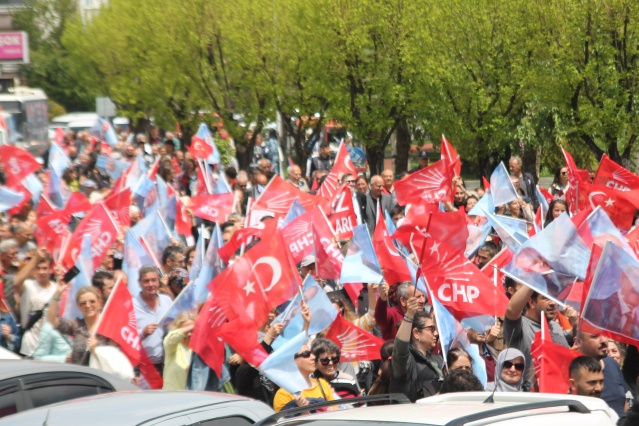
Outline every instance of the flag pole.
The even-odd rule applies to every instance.
[[[418,271],[417,269],[415,284],[413,297],[415,297],[417,289],[417,285],[418,281],[421,276],[423,258],[427,240],[429,235],[429,231],[432,219],[433,212],[432,211],[429,213],[429,217],[426,229],[426,235],[424,239],[419,259],[418,259]]]

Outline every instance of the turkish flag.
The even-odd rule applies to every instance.
[[[8,178],[10,176],[15,180],[20,181],[30,174],[42,168],[42,165],[36,161],[32,154],[25,150],[11,145],[0,145],[0,164]]]
[[[98,325],[96,329],[96,333],[113,340],[119,345],[122,351],[129,359],[133,365],[138,365],[140,360],[140,351],[142,347],[138,330],[134,307],[132,298],[128,288],[119,278],[101,314]]]
[[[429,166],[409,175],[398,181],[394,185],[398,204],[405,206],[410,203],[415,203],[416,200],[422,199],[428,202],[451,201],[452,186],[451,167],[445,158],[436,162]]]
[[[278,175],[275,175],[261,194],[252,205],[252,210],[261,210],[270,212],[276,217],[280,216],[283,217],[287,214],[290,207],[294,200],[297,199],[307,211],[317,206],[318,200],[315,196],[303,192],[298,188],[287,182]]]
[[[542,315],[542,331],[536,333],[531,346],[531,355],[538,383],[540,393],[544,393],[567,394],[569,387],[569,373],[568,366],[572,360],[582,355],[579,351],[573,350],[553,342],[545,315]]]
[[[191,208],[193,215],[208,220],[221,223],[225,222],[228,215],[232,213],[235,202],[236,193],[234,192],[223,194],[213,194],[199,195],[191,198]]]
[[[481,270],[488,278],[494,280],[495,269],[497,272],[497,284],[501,286],[500,290],[505,288],[504,285],[506,276],[501,270],[512,261],[513,253],[511,249],[507,247],[505,247],[488,262]]]
[[[327,215],[333,229],[338,239],[349,239],[353,237],[353,227],[357,225],[357,217],[354,209],[351,189],[349,184],[345,183],[338,189],[333,198]]]
[[[239,317],[249,317],[259,328],[265,323],[271,310],[292,297],[301,284],[301,279],[294,264],[292,263],[285,247],[279,230],[275,230],[236,260],[207,286],[231,322]]]
[[[341,142],[339,148],[337,155],[335,159],[334,165],[330,172],[325,179],[320,188],[318,194],[320,198],[329,199],[333,199],[337,193],[339,188],[341,177],[345,174],[350,174],[355,177],[357,176],[357,172],[352,161],[345,144]]]
[[[192,234],[192,222],[191,218],[188,213],[187,208],[183,202],[180,198],[176,196],[176,209],[175,226],[175,230],[178,234],[188,236]]]
[[[228,321],[223,311],[212,296],[209,296],[199,313],[190,339],[189,346],[193,351],[197,353],[208,366],[215,371],[218,377],[222,377],[222,367],[225,357],[224,341],[221,339],[220,327]]]
[[[406,281],[412,281],[411,276],[407,266],[391,240],[385,223],[381,209],[381,203],[378,203],[377,219],[372,241],[374,249],[377,255],[386,282],[391,285]]]
[[[191,154],[194,159],[199,159],[206,160],[213,152],[213,147],[209,145],[206,141],[196,135],[192,137],[191,145],[187,147],[188,150]]]
[[[254,367],[257,367],[269,356],[258,340],[258,329],[249,318],[239,317],[234,320],[228,322],[220,327],[219,331],[223,341],[236,351],[244,360]]]
[[[337,315],[326,336],[326,338],[334,342],[340,347],[342,360],[345,362],[352,362],[370,360],[377,360],[381,359],[380,350],[385,341],[345,320],[341,315]]]
[[[639,176],[635,174],[611,160],[608,156],[604,154],[598,168],[592,184],[603,186],[621,192],[624,197],[634,204],[635,208],[639,209]]]
[[[501,288],[494,285],[493,280],[489,278],[483,273],[460,252],[446,243],[432,238],[428,238],[421,263],[422,273],[429,288],[436,296],[439,301],[459,320],[469,317],[480,315],[503,315],[508,303],[508,299]]]
[[[578,198],[578,206],[580,211],[590,209],[594,210],[597,206],[601,206],[608,215],[616,227],[623,231],[629,230],[633,224],[634,215],[636,208],[623,194],[627,194],[604,186],[581,182],[579,185],[579,190],[575,197]]]
[[[67,270],[73,267],[80,251],[81,242],[84,235],[90,235],[91,239],[91,249],[94,269],[98,268],[107,252],[113,245],[116,242],[118,231],[117,227],[110,214],[103,203],[98,203],[93,208],[84,218],[80,223],[74,232],[74,235],[64,256],[61,260],[62,266]]]
[[[461,167],[460,156],[452,145],[447,141],[446,137],[442,134],[441,151],[441,158],[447,160],[449,164],[453,164],[454,166],[453,168],[454,176],[461,176]]]
[[[129,188],[125,188],[125,189],[116,193],[112,193],[104,202],[105,206],[109,211],[119,229],[123,227],[131,227],[130,217],[131,191]]]
[[[38,218],[42,218],[44,216],[54,213],[58,210],[44,194],[40,198],[36,212]]]
[[[466,244],[469,235],[468,231],[466,214],[461,210],[454,212],[441,212],[436,205],[427,202],[423,200],[418,200],[406,211],[406,216],[402,224],[391,237],[399,239],[405,247],[413,249],[418,256],[421,252],[421,248],[423,239],[427,235],[441,241],[445,241],[459,251],[464,252],[466,248]]]
[[[639,259],[639,227],[635,227],[634,229],[629,232],[626,236],[626,239],[633,251],[636,257]]]

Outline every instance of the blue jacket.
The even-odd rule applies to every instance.
[[[12,339],[7,339],[4,335],[0,334],[0,346],[15,352],[19,351],[21,340],[21,336],[20,329],[12,315],[9,313],[0,313],[0,325],[8,325],[11,327],[11,331]]]

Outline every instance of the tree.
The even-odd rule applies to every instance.
[[[30,64],[25,65],[27,78],[29,86],[41,88],[49,98],[62,105],[67,111],[89,111],[95,109],[95,101],[90,92],[76,82],[74,71],[75,67],[75,62],[61,42],[63,34],[69,24],[78,21],[77,0],[27,0],[24,7],[16,8],[12,11],[12,17],[15,27],[29,34]]]

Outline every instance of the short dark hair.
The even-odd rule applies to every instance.
[[[324,338],[315,339],[311,347],[311,351],[315,356],[317,360],[321,354],[329,352],[335,352],[339,358],[341,356],[341,352],[340,348],[336,343],[331,340]]]
[[[323,142],[319,145],[319,147],[320,149],[328,147],[330,147],[330,143],[325,141]]]
[[[98,288],[102,291],[103,288],[105,283],[105,280],[113,280],[114,278],[113,274],[111,272],[105,271],[96,271],[92,278],[92,284],[93,286]]]
[[[164,251],[162,257],[162,263],[165,264],[167,263],[167,260],[174,260],[176,255],[178,254],[182,254],[183,252],[181,247],[170,245]]]
[[[585,369],[591,373],[598,373],[602,371],[601,363],[596,359],[590,356],[579,356],[571,361],[569,368],[569,373],[570,377],[574,377],[575,375],[579,374],[580,370]]]
[[[227,178],[231,179],[235,179],[237,176],[237,172],[235,168],[231,166],[224,168],[224,172]]]
[[[456,370],[449,373],[445,378],[440,389],[440,394],[460,392],[484,391],[484,388],[478,378],[471,372],[467,370]]]
[[[350,173],[346,173],[344,174],[343,174],[341,179],[341,183],[345,183],[350,175],[351,178],[352,177],[354,176]]]
[[[458,348],[453,348],[448,351],[447,356],[446,358],[448,367],[457,361],[460,357],[465,357],[470,360],[470,361],[472,365],[472,359],[468,353],[464,349]]]
[[[223,232],[225,232],[227,229],[235,226],[235,223],[230,221],[229,221],[222,223],[220,226],[220,230]]]
[[[404,214],[405,210],[405,207],[403,206],[397,205],[391,210],[390,214],[391,218],[396,215],[400,214]]]
[[[484,250],[489,252],[492,259],[498,252],[498,248],[496,244],[492,241],[488,241],[478,250]]]

